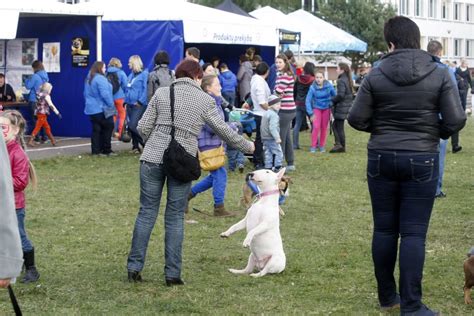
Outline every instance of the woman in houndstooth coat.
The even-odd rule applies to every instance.
[[[129,282],[140,282],[142,278],[140,273],[143,268],[149,239],[158,214],[163,188],[166,182],[167,190],[166,197],[167,201],[164,215],[165,225],[165,265],[164,269],[166,285],[170,286],[184,283],[181,278],[182,250],[182,244],[184,236],[184,213],[192,182],[183,183],[164,173],[163,163],[163,155],[168,146],[171,139],[171,128],[170,87],[164,87],[157,90],[138,125],[139,130],[145,142],[145,146],[140,159],[140,207],[134,227],[131,249],[127,265]],[[200,88],[200,83],[203,73],[198,63],[192,60],[183,60],[176,69],[176,79],[173,83],[175,96],[175,112],[174,123],[176,131],[175,138],[185,149],[190,154],[196,157],[198,148],[198,136],[204,124],[208,125],[228,144],[244,152],[252,153],[254,149],[253,143],[244,139],[229,127],[219,115],[216,106],[214,99]]]

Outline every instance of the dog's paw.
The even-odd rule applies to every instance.
[[[249,275],[254,278],[258,278],[262,276],[261,272],[257,272],[259,273],[253,273]]]
[[[222,232],[220,235],[221,238],[228,238],[230,235],[227,231],[226,232]]]
[[[243,246],[244,248],[248,248],[250,246],[251,242],[251,238],[247,238],[249,237],[245,238],[244,243],[243,241]]]

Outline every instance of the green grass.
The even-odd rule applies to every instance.
[[[164,286],[163,267],[163,215],[159,216],[149,247],[143,284],[129,284],[126,280],[126,260],[130,245],[132,229],[138,208],[138,157],[125,153],[110,158],[74,157],[35,161],[40,183],[36,193],[28,192],[26,225],[31,238],[37,249],[37,265],[41,274],[40,282],[35,285],[14,285],[25,314],[160,314],[258,314],[379,315],[370,249],[372,229],[371,209],[365,176],[367,134],[356,132],[347,127],[348,154],[308,154],[309,133],[301,133],[304,149],[296,152],[297,172],[293,173],[291,195],[284,206],[287,215],[281,220],[281,229],[288,266],[283,273],[258,279],[230,274],[228,268],[241,268],[245,266],[249,252],[241,246],[245,233],[240,232],[227,239],[220,239],[218,235],[238,219],[217,219],[194,212],[189,216],[199,224],[187,224],[184,248],[183,277],[187,284],[182,287],[168,288]],[[474,125],[471,117],[468,125],[461,134],[462,152],[455,154],[448,153],[444,187],[448,197],[436,201],[430,226],[424,275],[424,302],[431,307],[440,310],[446,315],[473,315],[474,307],[464,305],[462,263],[469,248],[474,245],[473,227],[474,183],[472,167],[474,151]],[[240,211],[239,219],[245,212],[238,204],[244,176],[237,173],[229,176],[227,208]],[[192,200],[192,206],[211,212],[213,196],[209,191]],[[11,311],[7,295],[3,290],[0,294],[0,314]]]

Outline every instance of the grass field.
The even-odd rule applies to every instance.
[[[40,182],[37,192],[28,191],[26,225],[37,252],[37,265],[41,274],[40,282],[35,285],[14,285],[24,314],[64,315],[87,314],[209,314],[213,315],[252,314],[379,315],[370,249],[372,228],[371,208],[365,176],[367,134],[356,132],[346,126],[349,146],[346,154],[312,154],[308,153],[309,133],[302,133],[304,149],[296,152],[297,171],[292,174],[294,183],[291,189],[291,195],[284,206],[287,215],[281,220],[281,229],[288,266],[283,273],[258,279],[230,274],[226,269],[245,267],[249,252],[241,246],[245,233],[240,232],[227,239],[220,239],[218,235],[238,219],[218,219],[193,212],[187,217],[199,223],[186,225],[183,270],[185,286],[169,288],[164,285],[163,266],[163,215],[159,216],[150,244],[142,284],[131,284],[126,281],[126,260],[130,245],[132,229],[138,208],[138,157],[127,153],[108,158],[85,156],[35,161]],[[464,306],[462,263],[469,248],[474,245],[474,143],[474,125],[472,117],[461,135],[462,151],[456,154],[448,153],[444,185],[447,198],[436,201],[430,226],[424,275],[424,301],[428,306],[442,311],[444,315],[474,315],[474,306]],[[243,176],[237,173],[229,176],[227,203],[229,209],[238,210],[242,218],[245,210],[238,206]],[[212,197],[209,191],[192,200],[192,206],[211,213]],[[0,315],[11,311],[6,291],[0,291]]]

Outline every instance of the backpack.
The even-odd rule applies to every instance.
[[[468,90],[468,84],[464,79],[464,78],[456,73],[455,75],[457,83],[458,89],[459,90],[461,91]]]
[[[153,72],[153,94],[158,88],[163,87],[169,87],[173,81],[174,77],[173,73],[169,68],[159,67],[158,69]]]
[[[116,72],[111,72],[113,73],[108,72],[106,76],[108,80],[112,85],[112,91],[114,95],[119,91],[120,87],[120,83],[119,78]]]

